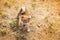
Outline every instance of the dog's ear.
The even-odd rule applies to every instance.
[[[22,8],[20,9],[18,14],[21,14],[22,10]]]
[[[19,17],[21,14],[22,9],[20,9],[17,15],[17,19],[19,19]]]
[[[22,13],[26,11],[26,10],[25,6],[22,6],[21,9],[22,9]]]
[[[26,10],[25,6],[22,6],[20,11],[21,15],[24,15],[26,11]]]
[[[18,14],[18,15],[22,15],[25,14],[25,9],[21,8]]]

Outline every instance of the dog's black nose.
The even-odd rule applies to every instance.
[[[21,25],[20,23],[21,27],[25,27],[26,25],[26,23],[21,23]]]
[[[27,25],[24,24],[21,26],[25,27]]]

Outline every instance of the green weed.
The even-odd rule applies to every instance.
[[[25,36],[20,37],[22,36],[18,37],[16,37],[16,40],[27,40]]]
[[[36,0],[32,0],[32,5],[33,9],[35,9],[36,3],[35,4]]]
[[[0,26],[4,23],[0,22]]]
[[[4,6],[11,8],[11,5],[6,2],[5,2]]]
[[[12,21],[10,24],[10,28],[14,30],[18,30],[18,26],[17,21]]]
[[[6,35],[6,31],[2,31],[0,32],[2,36],[5,36]]]
[[[2,14],[2,18],[8,18],[8,14]]]
[[[54,33],[54,29],[53,28],[52,29],[53,25],[52,23],[49,23],[49,25],[48,29],[49,33]]]

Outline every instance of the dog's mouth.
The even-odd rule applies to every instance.
[[[29,23],[21,22],[20,25],[22,27],[26,27],[28,24]]]

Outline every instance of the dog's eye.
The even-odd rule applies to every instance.
[[[26,13],[24,12],[20,13],[23,15]]]
[[[21,17],[24,18],[24,16]]]

